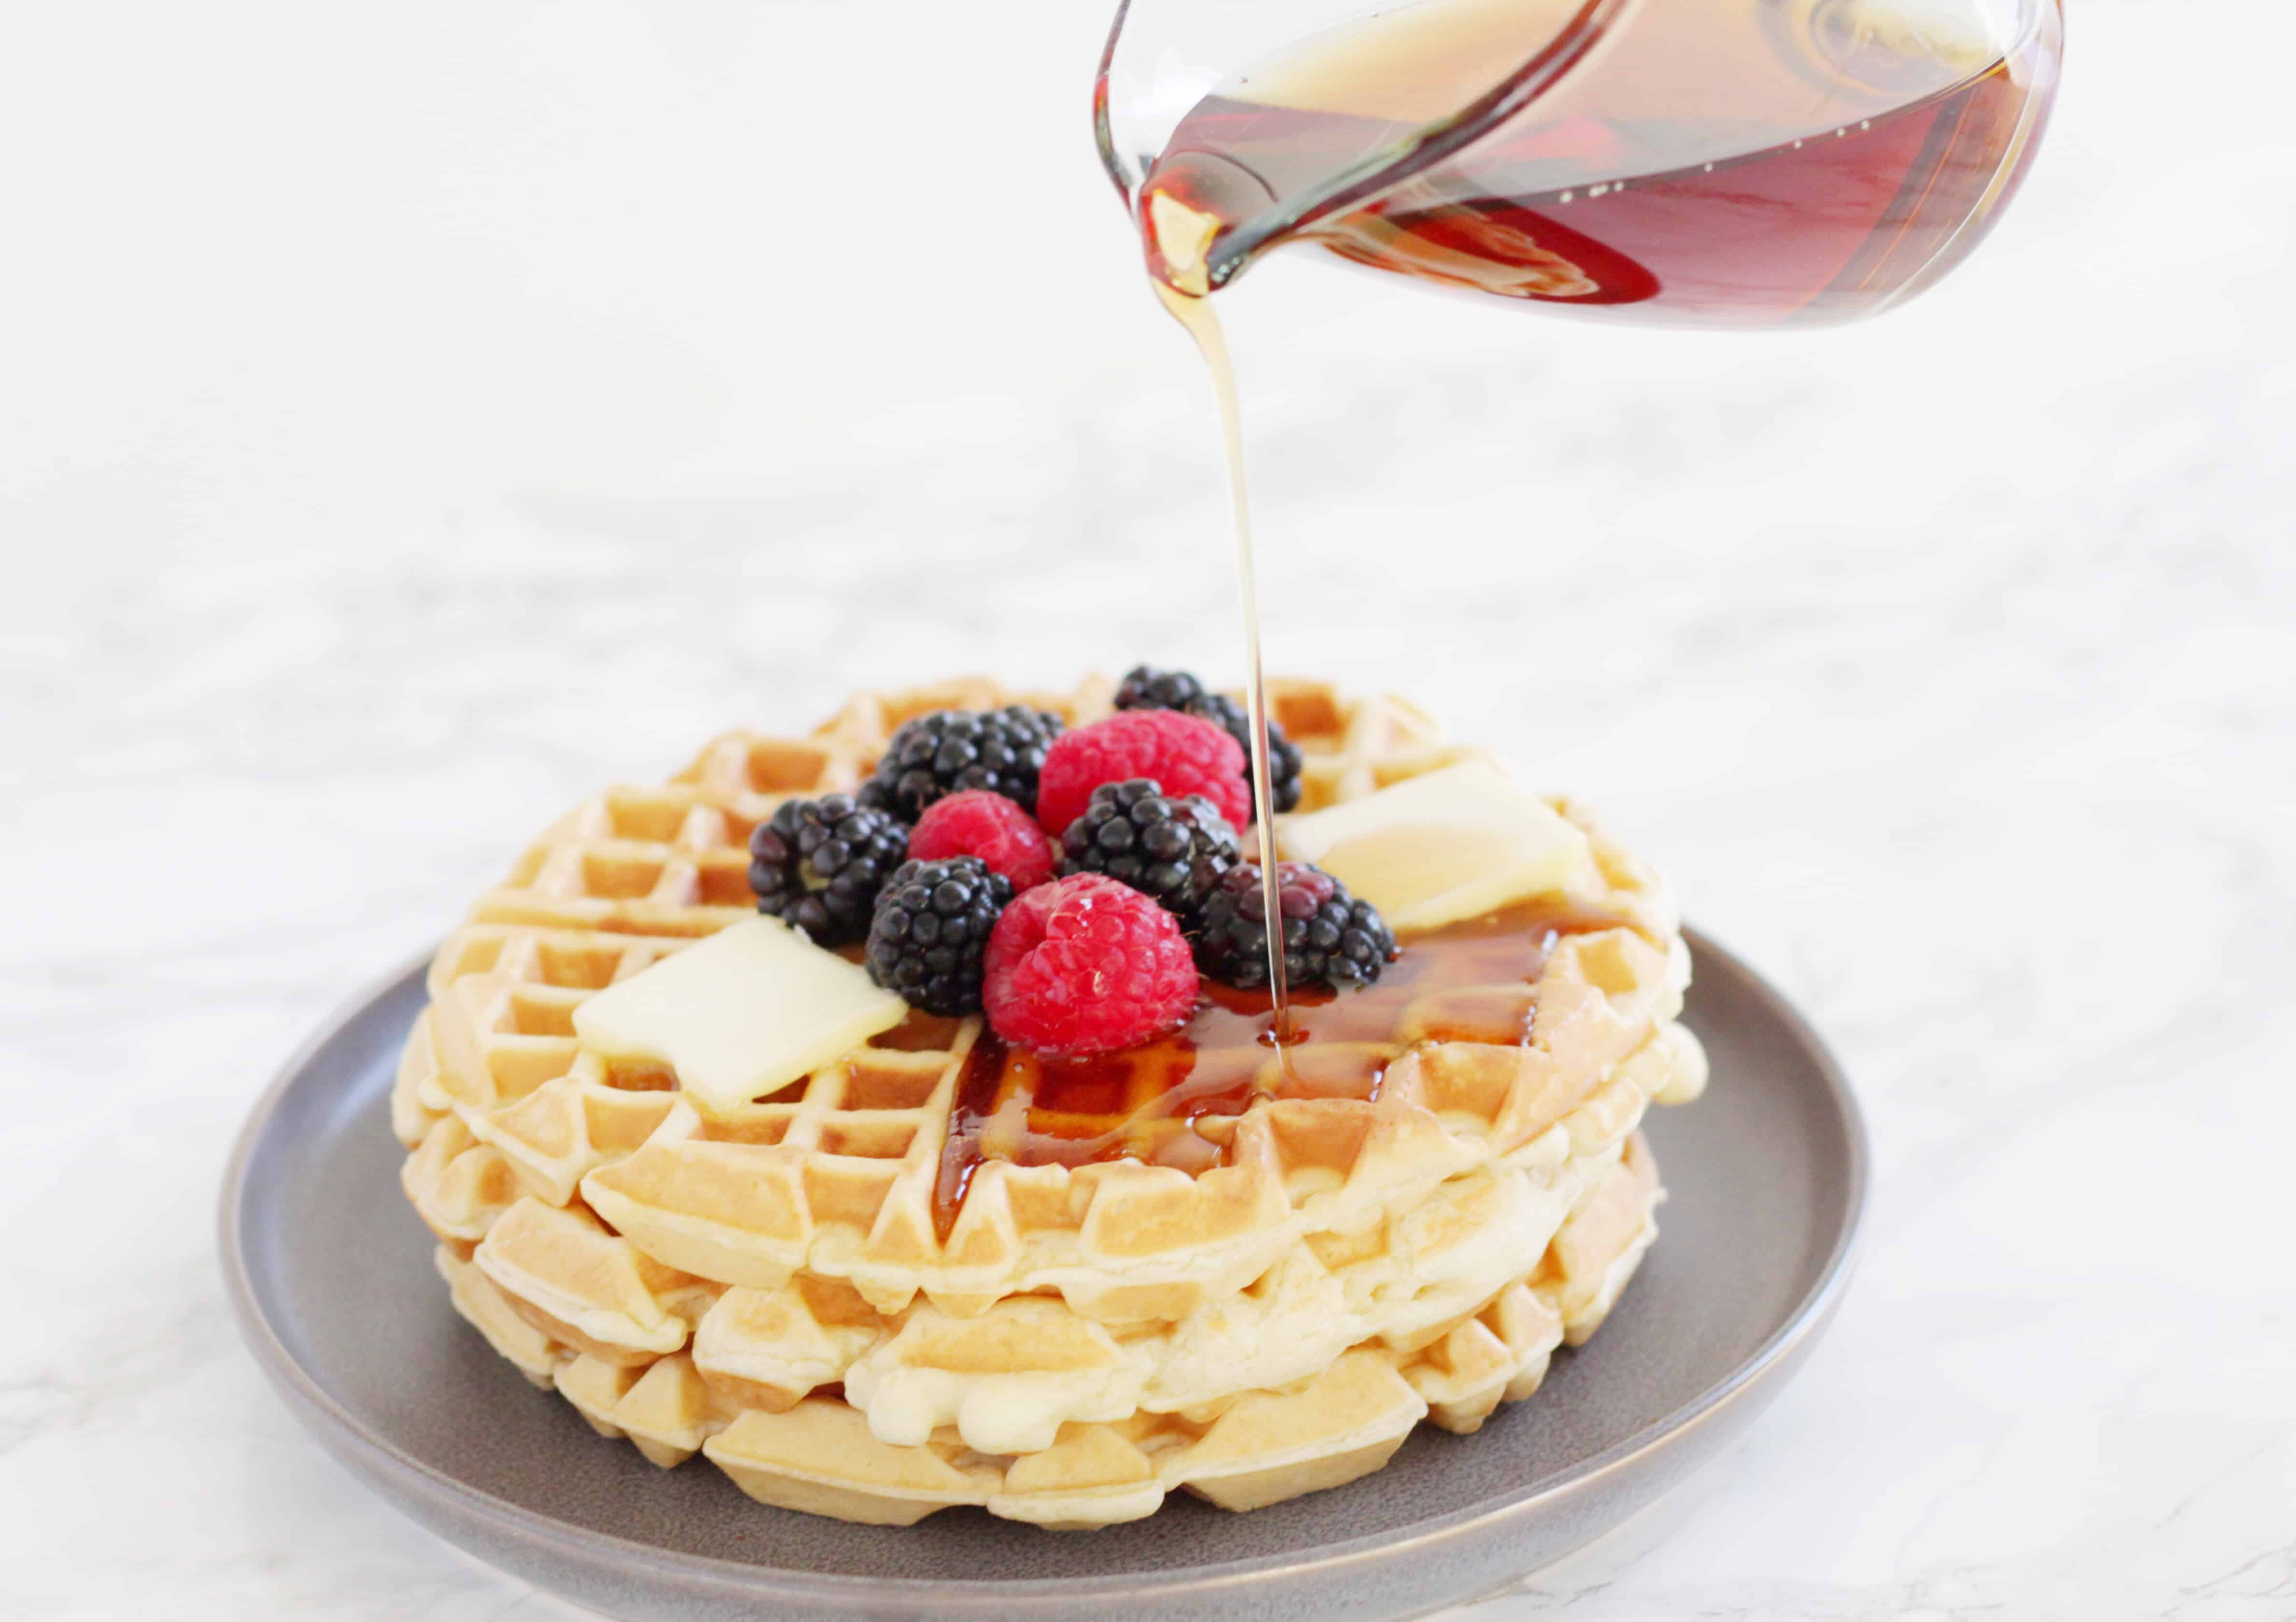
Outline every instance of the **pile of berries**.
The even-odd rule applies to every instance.
[[[1232,987],[1266,986],[1268,973],[1258,864],[1242,860],[1240,830],[1250,825],[1249,723],[1239,707],[1187,674],[1139,668],[1126,677],[1110,717],[1070,732],[1056,715],[1016,706],[988,712],[940,710],[904,723],[860,793],[785,803],[751,837],[751,882],[761,907],[830,946],[862,942],[868,974],[921,1010],[947,1017],[983,1012],[1001,1037],[1043,1052],[1082,1055],[1137,1044],[1185,1024],[1199,999],[1199,971]],[[1287,978],[1294,987],[1368,986],[1394,953],[1394,939],[1374,910],[1314,866],[1289,862],[1279,867]],[[1270,724],[1267,755],[1274,804],[1287,810],[1300,800],[1300,752]]]

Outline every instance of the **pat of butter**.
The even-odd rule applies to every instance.
[[[762,914],[728,928],[599,993],[575,1009],[574,1025],[580,1040],[608,1057],[667,1063],[701,1107],[722,1113],[781,1088],[901,1022],[908,1010],[902,998],[873,984],[864,969],[816,946],[777,919]]]
[[[1585,833],[1488,761],[1470,760],[1401,782],[1367,797],[1284,821],[1279,835],[1287,856],[1316,863],[1378,909],[1392,930],[1419,931],[1475,917],[1532,896],[1565,890],[1592,875],[1591,852]]]

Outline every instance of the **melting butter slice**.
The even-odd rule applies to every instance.
[[[599,993],[576,1009],[573,1021],[579,1039],[608,1057],[664,1063],[675,1069],[685,1090],[704,1109],[725,1112],[785,1085],[900,1023],[908,1010],[902,998],[874,985],[862,968],[815,946],[779,920],[763,914],[728,928]]]
[[[1590,873],[1592,858],[1586,834],[1487,761],[1471,760],[1409,779],[1360,799],[1286,820],[1280,831],[1286,855],[1315,863],[1377,907],[1391,930],[1417,931],[1480,916],[1519,899],[1567,889]]]

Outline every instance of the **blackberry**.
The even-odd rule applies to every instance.
[[[1118,709],[1156,709],[1187,710],[1208,693],[1199,678],[1185,671],[1163,671],[1144,665],[1128,671],[1119,686],[1113,702]]]
[[[1284,862],[1277,864],[1287,980],[1291,987],[1360,988],[1375,982],[1397,949],[1392,934],[1371,904],[1354,898],[1336,879],[1308,863]],[[1240,988],[1265,987],[1269,978],[1259,864],[1243,861],[1225,873],[1204,905],[1194,948],[1198,967],[1212,979]]]
[[[914,1007],[943,1016],[960,1016],[980,1012],[984,951],[1000,914],[1014,896],[1010,880],[990,871],[978,856],[962,856],[934,861],[906,863],[893,873],[880,894],[867,938],[866,965],[873,981],[898,994]]]
[[[861,788],[860,802],[913,823],[926,807],[947,795],[965,790],[984,790],[1000,794],[1025,807],[1034,807],[1046,748],[1064,727],[1059,716],[1015,705],[994,711],[943,710],[921,716],[904,723],[892,735],[870,781]]]
[[[1155,779],[1136,778],[1099,785],[1093,792],[1087,807],[1063,831],[1062,875],[1100,872],[1150,897],[1193,930],[1197,913],[1222,877],[1239,859],[1238,834],[1209,799],[1201,795],[1166,797]]]
[[[860,940],[868,934],[873,909],[887,876],[906,859],[909,830],[884,811],[860,807],[852,796],[833,793],[818,800],[787,800],[752,831],[750,881],[760,910],[803,929],[817,946],[834,946]]]
[[[1130,671],[1120,684],[1113,702],[1118,709],[1165,709],[1190,713],[1220,726],[1245,748],[1249,778],[1250,752],[1249,716],[1246,707],[1224,695],[1206,690],[1198,677],[1183,671],[1160,671],[1144,665]],[[1301,752],[1272,718],[1267,726],[1267,751],[1273,809],[1284,813],[1296,807],[1301,797]]]

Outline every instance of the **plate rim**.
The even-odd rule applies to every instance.
[[[1287,1573],[1429,1554],[1451,1543],[1492,1534],[1632,1468],[1762,1391],[1830,1322],[1848,1289],[1862,1250],[1873,1181],[1870,1134],[1847,1073],[1817,1030],[1766,978],[1710,934],[1685,924],[1681,931],[1693,959],[1726,963],[1808,1055],[1841,1126],[1844,1151],[1843,1217],[1816,1277],[1769,1335],[1726,1373],[1689,1400],[1537,1487],[1463,1509],[1398,1534],[1375,1532],[1310,1549],[1208,1564],[1090,1577],[934,1578],[829,1574],[681,1551],[570,1523],[477,1487],[412,1455],[337,1401],[294,1356],[264,1312],[249,1265],[243,1215],[257,1149],[283,1102],[322,1049],[403,983],[425,972],[438,947],[419,952],[371,979],[335,1006],[278,1067],[237,1134],[219,1189],[217,1235],[226,1292],[242,1339],[266,1377],[330,1453],[348,1452],[506,1533],[555,1549],[568,1543],[676,1577],[834,1603],[895,1594],[933,1595],[940,1603],[1142,1593],[1169,1600],[1280,1580]]]

